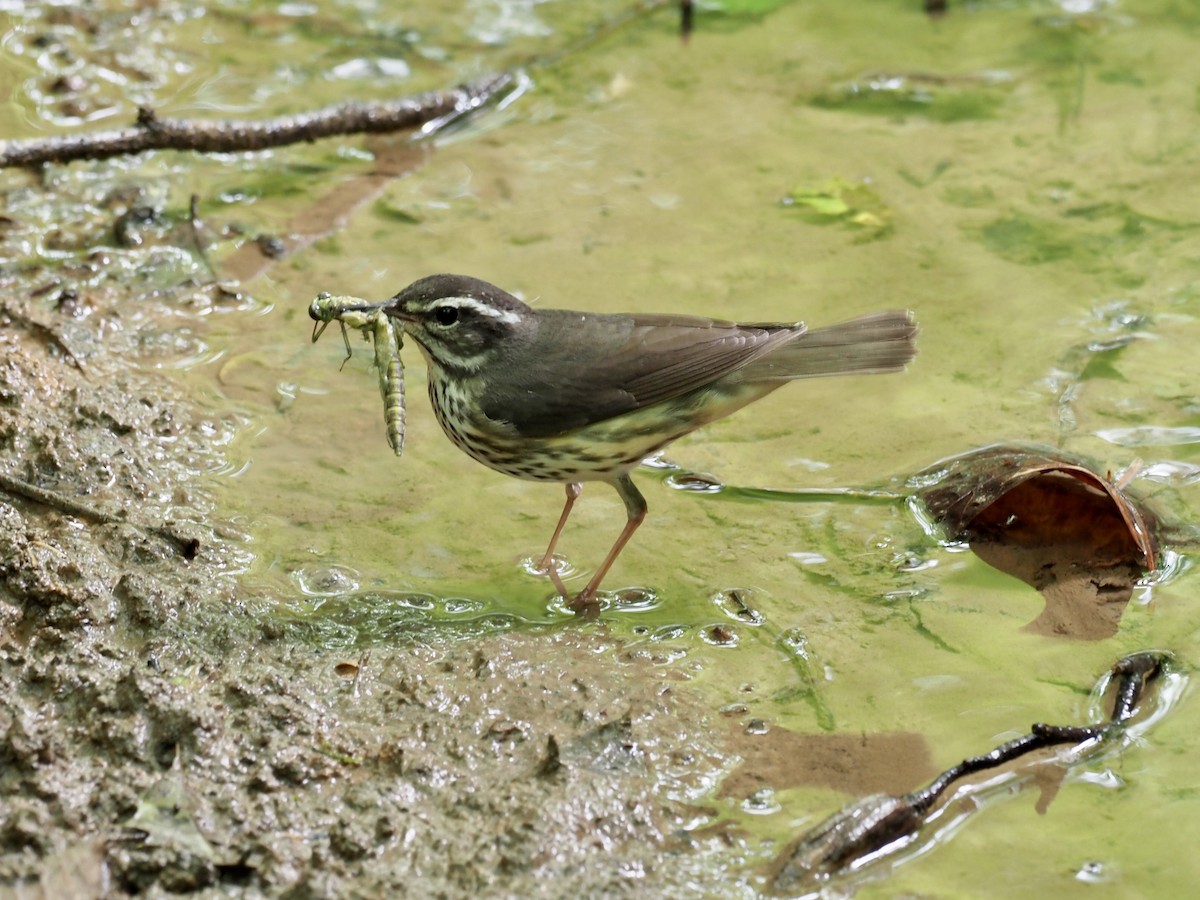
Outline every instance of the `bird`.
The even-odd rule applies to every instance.
[[[379,306],[420,349],[428,368],[428,392],[436,419],[453,445],[492,470],[520,479],[565,484],[566,501],[537,570],[548,576],[568,607],[577,613],[598,610],[600,584],[647,514],[648,504],[630,476],[640,463],[683,435],[731,414],[795,379],[828,375],[899,372],[914,358],[917,326],[910,310],[891,310],[872,313],[821,329],[809,330],[804,323],[743,323],[676,314],[606,314],[530,306],[497,286],[474,277],[440,273],[418,279]],[[624,504],[627,520],[604,560],[580,593],[572,597],[559,573],[553,554],[585,482],[605,482],[613,486]]]

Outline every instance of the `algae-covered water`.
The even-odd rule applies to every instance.
[[[393,139],[353,137],[244,157],[162,154],[118,165],[161,183],[166,205],[182,210],[193,193],[205,221],[237,224],[243,237],[212,248],[206,263],[219,280],[239,275],[239,299],[184,319],[198,341],[160,365],[209,416],[231,423],[225,464],[205,477],[216,510],[236,528],[238,595],[286,640],[337,658],[521,636],[570,676],[573,632],[611,662],[615,696],[649,669],[697,697],[696,745],[726,748],[701,785],[662,777],[661,794],[697,810],[649,883],[661,891],[754,895],[765,888],[763,868],[793,836],[864,792],[904,790],[1043,721],[1080,724],[1099,715],[1090,690],[1116,658],[1141,649],[1169,650],[1178,660],[1169,713],[1120,752],[1035,774],[984,796],[981,810],[904,866],[880,866],[859,896],[1183,896],[1200,873],[1193,851],[1200,808],[1193,784],[1197,711],[1185,681],[1200,648],[1191,613],[1197,586],[1186,542],[1199,502],[1200,195],[1200,12],[1190,3],[969,3],[932,18],[918,4],[876,1],[701,5],[693,38],[681,43],[673,6],[483,0],[466,4],[226,4],[156,19],[162,78],[130,84],[97,113],[41,123],[41,130],[101,124],[145,101],[169,116],[260,115],[441,88],[495,69],[519,70],[518,87],[497,104],[405,151]],[[335,328],[312,345],[306,308],[318,290],[382,300],[419,276],[443,271],[478,275],[540,306],[607,312],[649,311],[822,325],[881,308],[911,308],[920,324],[919,356],[906,374],[800,382],[667,448],[666,463],[637,472],[650,515],[605,582],[614,595],[597,623],[577,622],[526,564],[543,550],[563,501],[560,488],[505,479],[458,453],[441,434],[425,397],[424,362],[406,346],[407,446],[399,460],[388,449],[370,347],[355,338],[349,363]],[[935,533],[906,501],[918,471],[984,444],[1036,443],[1090,459],[1098,472],[1126,473],[1174,526],[1163,571],[1139,585],[1114,635],[1092,642],[1028,630],[1043,598]],[[588,485],[559,546],[580,588],[620,530],[625,512],[611,488]],[[247,268],[240,240],[317,230],[316,239],[279,260]],[[12,112],[31,98],[19,87],[4,118],[7,130],[35,131]],[[387,153],[403,160],[399,177],[373,177]]]

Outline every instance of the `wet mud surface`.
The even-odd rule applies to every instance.
[[[204,317],[250,309],[237,287],[270,264],[261,241],[248,240],[225,262],[220,286],[206,250],[241,231],[169,207],[170,180],[81,167],[6,175],[0,231],[0,488],[0,898],[170,895],[331,896],[618,895],[717,879],[689,861],[682,827],[700,814],[691,805],[720,775],[723,756],[709,738],[711,713],[688,689],[686,672],[624,654],[602,626],[523,630],[464,640],[431,626],[352,658],[302,640],[278,618],[271,598],[248,596],[237,577],[252,561],[252,542],[217,505],[205,485],[228,466],[223,449],[250,420],[235,410],[203,410],[171,377],[172,368],[206,353]],[[111,42],[131,36],[82,11],[83,25],[54,16],[29,34],[29,46],[83,72],[54,90],[67,97],[86,94],[87,78]],[[66,40],[85,27],[92,37],[78,44]]]
[[[654,864],[690,812],[665,796],[700,791],[718,767],[702,710],[672,670],[617,659],[602,628],[498,634],[469,644],[441,641],[434,635],[351,659],[293,643],[271,619],[242,604],[225,555],[237,552],[212,524],[218,516],[193,482],[199,458],[214,464],[208,442],[223,425],[200,418],[164,379],[125,369],[120,359],[97,351],[83,372],[9,321],[0,332],[6,346],[0,381],[6,465],[31,482],[128,514],[129,522],[94,523],[9,495],[0,503],[0,880],[19,896],[124,895],[243,890],[290,896],[401,895],[418,878],[425,894],[465,895],[481,891],[542,895],[621,893],[675,877]],[[195,559],[140,527],[147,520],[169,520],[200,538]]]
[[[700,796],[719,774],[722,756],[710,740],[710,713],[688,690],[686,673],[623,654],[602,626],[537,629],[462,641],[435,628],[354,658],[299,642],[261,598],[244,600],[236,575],[250,556],[246,537],[215,509],[204,479],[223,466],[222,449],[244,421],[235,413],[206,415],[184,396],[157,363],[201,348],[199,317],[232,296],[196,278],[170,289],[146,288],[101,252],[54,267],[8,265],[2,271],[5,311],[0,318],[0,447],[11,488],[0,493],[0,886],[0,896],[128,896],[186,892],[288,896],[399,896],[419,881],[421,894],[463,896],[483,892],[541,896],[622,894],[697,876],[660,864],[684,845],[674,834],[697,814],[686,798]],[[126,203],[112,203],[110,223],[127,214]]]

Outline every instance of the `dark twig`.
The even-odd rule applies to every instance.
[[[1114,697],[1113,712],[1107,722],[1086,726],[1033,725],[1029,734],[1001,745],[986,754],[967,759],[941,774],[925,787],[902,796],[876,795],[863,798],[835,813],[789,846],[777,861],[777,869],[771,880],[775,889],[789,894],[844,872],[863,858],[904,846],[914,840],[944,793],[955,783],[968,776],[991,770],[1038,750],[1064,745],[1079,746],[1094,742],[1097,747],[1114,741],[1134,716],[1147,686],[1160,676],[1169,657],[1157,652],[1142,652],[1122,658],[1111,668],[1108,686]]]
[[[1108,725],[1080,726],[1053,726],[1035,722],[1028,734],[999,746],[988,753],[967,759],[945,771],[927,786],[906,796],[906,800],[921,814],[927,813],[953,783],[969,775],[977,774],[998,767],[1035,751],[1065,744],[1075,745],[1102,738]]]
[[[1129,655],[1118,661],[1112,669],[1112,674],[1119,679],[1114,701],[1114,708],[1111,719],[1112,724],[1123,724],[1134,716],[1142,693],[1146,685],[1158,677],[1167,658],[1162,653],[1148,651]]]
[[[197,258],[201,261],[213,280],[217,280],[217,273],[209,258],[205,244],[202,238],[201,230],[204,224],[199,211],[200,196],[193,193],[190,198],[189,207],[189,221],[190,233]]]
[[[1144,652],[1124,657],[1114,664],[1111,674],[1116,683],[1113,712],[1108,722],[1087,726],[1059,726],[1034,723],[1029,734],[1006,743],[983,755],[967,759],[943,773],[928,786],[907,796],[922,814],[930,809],[950,785],[964,777],[997,767],[1036,750],[1067,744],[1076,745],[1091,741],[1106,741],[1133,716],[1145,687],[1160,674],[1164,659],[1160,653]]]
[[[151,109],[140,109],[136,127],[120,130],[34,140],[0,142],[0,167],[34,167],[46,163],[64,163],[80,159],[101,159],[163,149],[213,153],[253,151],[351,133],[377,133],[417,128],[435,122],[456,118],[482,106],[514,82],[510,73],[493,74],[449,91],[431,93],[395,101],[374,103],[349,103],[310,112],[259,121],[245,120],[221,120],[206,122],[161,118]]]
[[[0,470],[0,490],[86,521],[99,525],[122,524],[131,524],[143,532],[157,537],[172,545],[187,560],[194,559],[199,551],[199,539],[180,535],[167,525],[143,526],[128,522],[122,516],[114,515],[50,489],[42,488]]]
[[[85,371],[83,363],[74,353],[55,329],[40,322],[36,321],[27,314],[20,311],[0,299],[0,315],[5,316],[25,327],[40,339],[58,348],[72,365],[81,372]]]

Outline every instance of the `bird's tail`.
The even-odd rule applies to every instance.
[[[838,324],[806,332],[751,363],[739,373],[745,381],[787,380],[828,375],[884,373],[902,371],[916,354],[915,338],[919,328],[909,310],[890,310],[870,314]]]

